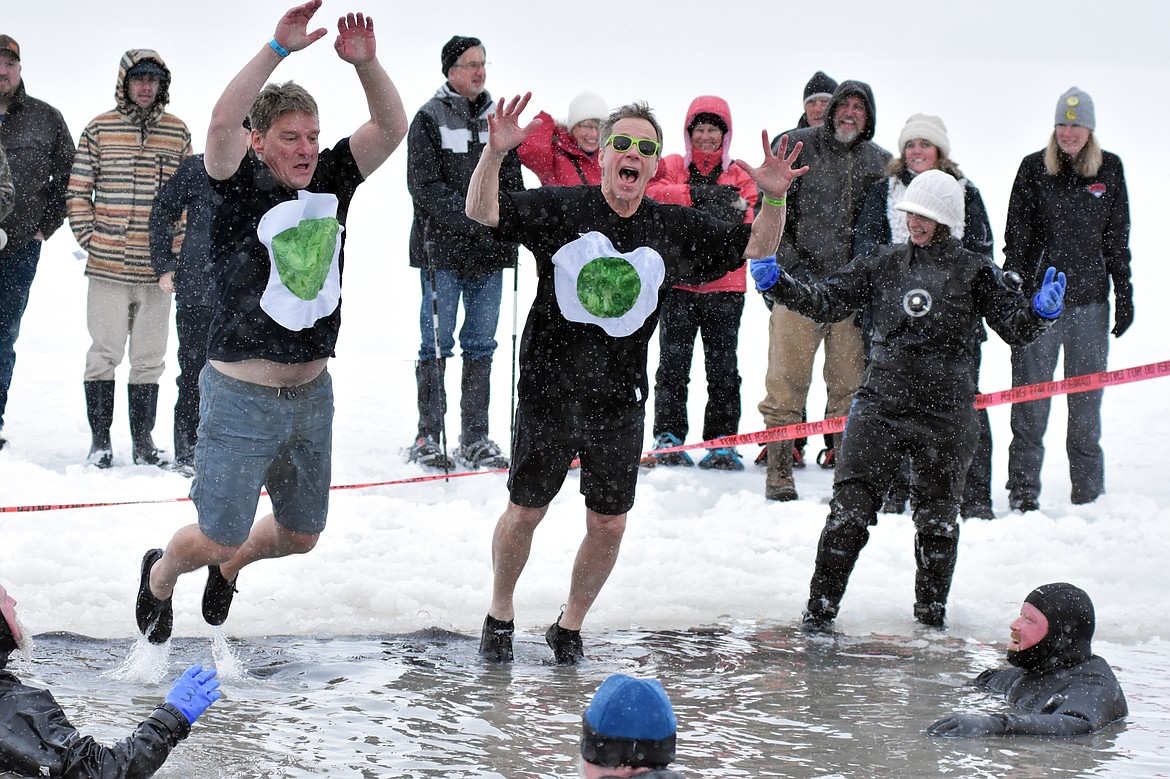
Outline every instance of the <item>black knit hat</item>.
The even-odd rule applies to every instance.
[[[454,36],[442,47],[441,58],[442,72],[444,76],[448,75],[450,69],[463,53],[469,49],[478,46],[482,46],[481,42],[478,38],[472,37]]]
[[[838,86],[838,82],[827,75],[822,71],[817,71],[809,80],[804,89],[803,98],[806,103],[812,96],[823,96],[830,99]]]
[[[722,133],[726,134],[728,130],[726,122],[723,118],[716,114],[711,112],[699,112],[692,119],[687,128],[688,135],[699,124],[710,124],[719,128]]]

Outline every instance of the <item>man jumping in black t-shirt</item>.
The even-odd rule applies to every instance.
[[[200,420],[191,495],[200,520],[177,531],[165,550],[150,549],[143,558],[136,616],[139,628],[153,644],[168,640],[172,626],[171,594],[180,575],[207,566],[209,573],[202,604],[204,620],[215,626],[226,621],[240,568],[255,561],[311,551],[325,526],[330,482],[333,397],[326,366],[338,336],[344,224],[354,189],[388,159],[409,128],[398,91],[377,59],[373,19],[354,12],[340,18],[334,47],[342,60],[353,65],[366,97],[371,118],[332,149],[319,152],[317,105],[307,91],[292,82],[264,85],[280,62],[326,35],[326,29],[306,30],[322,0],[312,0],[288,11],[279,21],[274,36],[231,81],[214,108],[207,138],[205,164],[212,190],[211,252],[217,275],[217,306],[209,337],[208,362],[201,375],[201,395],[206,412]],[[268,489],[274,511],[254,522],[261,487]]]
[[[659,162],[662,130],[645,104],[626,105],[613,112],[602,128],[601,187],[551,187],[514,193],[499,193],[498,174],[502,158],[533,130],[538,120],[521,129],[518,122],[530,96],[501,102],[489,121],[489,142],[472,177],[467,197],[467,216],[495,229],[499,239],[523,243],[535,256],[539,272],[538,291],[525,327],[520,356],[519,394],[507,506],[493,535],[493,598],[483,629],[480,652],[489,661],[511,661],[515,587],[529,555],[533,533],[559,490],[574,457],[581,460],[581,489],[586,501],[586,533],[574,565],[567,607],[545,634],[559,664],[574,664],[584,656],[580,636],[581,624],[615,564],[628,510],[633,504],[645,417],[647,345],[657,321],[659,290],[678,283],[699,283],[720,277],[746,260],[774,252],[783,226],[784,195],[791,181],[808,169],[792,168],[800,147],[774,155],[763,135],[765,161],[758,169],[741,163],[763,193],[763,208],[752,225],[719,221],[691,208],[661,204],[642,198]]]

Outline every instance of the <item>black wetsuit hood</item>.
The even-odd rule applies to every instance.
[[[1095,610],[1087,593],[1069,583],[1054,583],[1041,586],[1032,591],[1025,600],[1045,615],[1049,624],[1048,632],[1040,641],[1026,649],[1017,651],[1007,650],[1007,659],[1010,664],[1028,671],[1043,671],[1077,665],[1092,657],[1091,641],[1095,628]]]

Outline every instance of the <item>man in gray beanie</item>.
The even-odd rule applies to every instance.
[[[415,208],[409,247],[410,266],[419,269],[422,295],[419,314],[420,344],[415,368],[419,417],[417,432],[406,459],[432,469],[448,471],[456,465],[447,454],[445,423],[445,362],[454,355],[456,319],[461,298],[465,313],[459,334],[462,361],[460,446],[453,452],[454,460],[466,468],[508,468],[509,459],[489,436],[490,376],[503,287],[503,268],[514,267],[518,256],[517,244],[498,241],[490,230],[464,216],[464,202],[470,178],[488,138],[487,116],[494,104],[485,87],[487,65],[485,47],[477,37],[453,36],[441,49],[441,68],[446,81],[413,118],[408,136],[407,185]],[[512,150],[505,161],[500,174],[500,189],[511,191],[524,189],[519,157]]]

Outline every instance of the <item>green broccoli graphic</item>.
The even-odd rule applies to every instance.
[[[638,299],[641,287],[641,280],[637,270],[623,257],[600,257],[587,262],[578,273],[576,289],[580,302],[589,313],[600,318],[617,318],[627,313]]]
[[[287,289],[299,298],[307,301],[315,299],[324,284],[332,261],[339,228],[339,221],[333,217],[302,220],[297,226],[282,231],[272,238],[272,251],[280,278]]]

